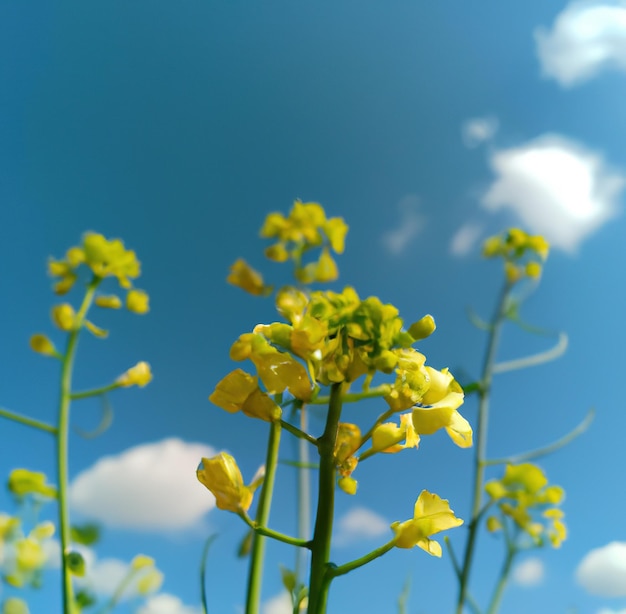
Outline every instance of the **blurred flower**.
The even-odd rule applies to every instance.
[[[227,278],[227,282],[240,288],[253,295],[268,295],[272,288],[264,285],[261,274],[248,265],[244,259],[238,259],[230,268],[230,273]]]
[[[116,383],[122,387],[127,387],[135,385],[143,387],[149,383],[152,379],[152,374],[148,363],[143,361],[138,363],[117,378]]]
[[[144,314],[149,311],[149,296],[144,290],[131,289],[126,296],[126,308],[133,313]]]

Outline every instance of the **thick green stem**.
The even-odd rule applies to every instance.
[[[281,425],[279,421],[270,423],[270,431],[266,459],[264,482],[260,493],[255,525],[259,527],[266,527],[269,519],[275,476],[278,460],[278,455],[280,443]],[[260,605],[262,579],[265,548],[265,536],[256,531],[253,539],[247,587],[246,608],[246,614],[258,614]]]
[[[326,609],[330,578],[328,574],[334,514],[334,502],[336,471],[334,454],[340,416],[342,408],[342,387],[341,383],[334,383],[331,388],[328,411],[325,429],[322,435],[318,440],[318,449],[320,457],[320,465],[318,481],[318,500],[315,525],[313,538],[309,587],[309,597],[308,614],[324,614]]]
[[[490,391],[494,367],[502,325],[505,319],[509,296],[513,284],[505,283],[500,296],[493,319],[490,326],[487,350],[483,366],[481,381],[478,392],[479,396],[479,402],[475,446],[473,491],[472,498],[471,517],[459,584],[459,592],[456,613],[462,614],[467,597],[468,586],[480,518],[487,445]]]
[[[12,411],[0,408],[0,416],[11,420],[49,433],[55,435],[57,434],[57,428],[48,424],[28,417]]]
[[[68,563],[68,555],[70,551],[70,531],[68,489],[68,460],[69,448],[68,444],[72,373],[79,333],[92,300],[100,279],[95,277],[89,285],[79,311],[76,317],[73,330],[69,334],[66,350],[63,357],[61,374],[59,408],[57,431],[57,469],[59,508],[59,527],[62,556],[62,587],[63,609],[64,614],[72,614],[74,607],[74,599],[71,575]]]

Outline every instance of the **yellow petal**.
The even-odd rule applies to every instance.
[[[236,369],[223,378],[217,385],[214,391],[209,398],[211,402],[231,413],[241,410],[246,400],[254,391],[259,389],[256,377],[249,374],[240,369]]]
[[[131,289],[126,296],[126,308],[133,313],[144,314],[149,311],[149,295],[144,291],[136,289]]]

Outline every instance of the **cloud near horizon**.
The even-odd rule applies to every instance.
[[[195,471],[202,457],[214,456],[215,451],[207,445],[187,443],[179,439],[172,438],[158,442],[139,445],[126,450],[117,455],[104,457],[76,477],[70,487],[70,502],[74,509],[90,519],[111,527],[148,531],[179,530],[195,526],[216,504],[213,495],[197,481]]]
[[[533,233],[544,235],[553,246],[570,253],[575,252],[582,242],[618,213],[618,200],[626,181],[623,175],[609,168],[600,155],[565,137],[553,134],[547,134],[516,147],[491,152],[490,165],[496,177],[482,198],[482,204],[488,210],[493,212],[507,208],[512,210],[526,229]]]
[[[626,2],[597,2],[583,1],[570,3],[557,17],[551,29],[540,27],[535,30],[534,35],[543,75],[548,78],[553,78],[563,87],[572,87],[592,78],[601,72],[611,68],[626,72]]]
[[[603,597],[626,597],[626,542],[614,541],[602,547],[591,550],[581,561],[575,572],[578,583],[591,594]]]

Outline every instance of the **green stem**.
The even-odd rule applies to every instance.
[[[70,398],[72,400],[79,400],[103,395],[111,391],[119,388],[121,384],[115,383],[99,388],[71,393]]]
[[[209,549],[212,543],[217,536],[217,534],[211,534],[205,542],[202,553],[200,567],[200,584],[201,602],[203,614],[208,614],[208,602],[206,588],[206,566]]]
[[[269,519],[280,442],[281,424],[278,420],[270,423],[270,431],[266,458],[265,477],[260,494],[256,518],[256,527],[252,547],[247,588],[246,607],[245,614],[258,614],[260,604],[264,557],[265,551],[265,537],[259,529],[266,526]]]
[[[471,519],[468,527],[469,532],[466,544],[459,586],[459,592],[456,613],[462,614],[467,595],[469,581],[480,517],[487,444],[490,391],[495,361],[502,325],[506,317],[509,295],[513,284],[505,283],[501,292],[493,320],[489,328],[488,344],[483,367],[480,387],[478,391],[479,397],[479,403],[475,447],[473,488],[471,512]]]
[[[329,565],[331,542],[334,514],[334,504],[336,469],[335,465],[334,454],[340,416],[342,408],[342,383],[334,383],[331,388],[327,418],[324,432],[318,440],[318,449],[320,457],[320,466],[318,480],[318,499],[312,547],[311,565],[309,585],[309,595],[308,614],[325,614],[330,581],[327,577]]]
[[[383,384],[371,389],[357,393],[347,393],[342,396],[342,403],[351,403],[358,402],[365,399],[385,397],[390,391],[392,387],[388,384]],[[331,396],[318,397],[310,401],[309,404],[324,405],[331,403],[332,393]]]
[[[112,611],[116,607],[123,595],[130,585],[132,580],[137,574],[139,570],[132,568],[118,585],[114,593],[111,597],[98,612],[98,614],[106,614]]]
[[[310,476],[308,468],[310,462],[309,449],[306,443],[302,438],[296,441],[298,449],[298,460],[300,465],[297,469],[297,478],[298,504],[297,519],[297,536],[301,539],[308,539],[310,535],[310,528],[311,522],[310,515],[311,507],[310,494],[311,489],[310,482]],[[308,553],[304,550],[298,549],[295,554],[295,566],[294,571],[296,587],[302,586],[303,582],[304,571],[308,562]],[[308,429],[306,408],[303,404],[300,408],[300,428],[303,433]],[[317,446],[317,439],[315,443]]]
[[[70,533],[68,487],[68,446],[72,372],[79,333],[92,300],[96,289],[101,279],[95,276],[88,286],[82,303],[76,318],[74,328],[69,334],[66,349],[62,363],[57,434],[57,463],[59,510],[59,526],[62,556],[62,584],[63,610],[64,614],[72,614],[74,601],[71,573],[66,559],[70,551]]]
[[[327,574],[331,579],[350,572],[378,558],[386,553],[394,547],[396,542],[395,536],[394,538],[382,546],[362,557],[340,566],[333,566],[329,567]]]
[[[283,428],[297,438],[305,440],[314,445],[317,446],[317,439],[306,432],[302,429],[299,428],[284,420],[280,420],[280,423]]]
[[[40,421],[22,415],[12,411],[0,408],[0,416],[4,417],[13,421],[56,435],[57,431],[56,427]]]
[[[505,559],[501,571],[500,576],[493,595],[491,602],[487,611],[487,614],[495,614],[499,609],[500,605],[508,580],[513,561],[517,551],[512,544],[507,544],[507,550]]]
[[[296,538],[290,536],[260,525],[255,521],[251,520],[249,516],[244,512],[240,512],[239,515],[250,528],[257,534],[262,536],[269,537],[287,544],[298,547],[307,548],[311,548],[311,543],[309,540]]]
[[[553,443],[541,448],[509,457],[485,460],[485,465],[488,466],[503,464],[516,464],[526,462],[552,453],[568,444],[577,437],[586,431],[593,419],[595,414],[595,410],[591,408],[581,423],[575,427],[572,431]]]

